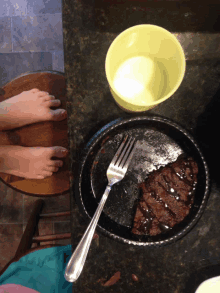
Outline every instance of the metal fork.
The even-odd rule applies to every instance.
[[[83,268],[95,230],[101,213],[110,191],[113,185],[123,179],[127,171],[130,162],[134,153],[136,147],[136,143],[134,146],[135,139],[129,138],[126,136],[112,160],[107,170],[108,185],[107,186],[101,200],[95,213],[87,229],[78,245],[70,259],[67,265],[65,272],[65,279],[70,282],[75,282],[78,278]]]

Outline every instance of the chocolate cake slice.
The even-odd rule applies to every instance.
[[[158,170],[151,173],[145,182],[141,183],[140,187],[142,194],[141,198],[137,206],[133,224],[132,233],[140,235],[150,235],[152,236],[157,235],[173,227],[182,221],[189,213],[192,204],[194,200],[194,192],[197,182],[198,167],[196,162],[191,158],[187,158],[181,155],[176,161]]]

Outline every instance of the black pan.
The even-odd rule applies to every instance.
[[[124,179],[113,186],[106,203],[98,224],[100,231],[116,240],[129,244],[147,246],[158,246],[167,244],[175,241],[183,236],[196,224],[204,210],[207,202],[209,190],[209,174],[206,162],[197,144],[191,135],[178,125],[164,118],[152,117],[137,117],[129,119],[118,119],[108,124],[95,134],[84,149],[78,177],[76,181],[76,199],[80,209],[85,215],[91,219],[94,214],[107,183],[106,171],[123,138],[127,134],[138,139],[138,147]],[[150,172],[175,161],[180,154],[185,154],[194,158],[198,165],[199,171],[194,203],[188,216],[179,224],[174,227],[169,231],[156,236],[139,236],[132,234],[131,229],[135,210],[134,206],[140,194],[138,184],[146,178]]]

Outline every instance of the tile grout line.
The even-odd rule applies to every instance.
[[[54,70],[55,56],[55,52],[56,51],[52,52],[52,70]]]
[[[12,17],[10,17],[11,21],[11,46],[12,52],[10,53],[13,53],[13,30],[12,26],[13,28],[12,21]]]
[[[0,16],[0,19],[6,17],[10,17],[12,19],[13,17],[17,17],[24,18],[28,17],[32,18],[36,16],[38,17],[39,16],[46,16],[46,17],[59,15],[63,16],[63,13],[61,12],[58,12],[54,13],[47,13],[31,14],[26,14],[26,13],[18,15],[10,15]],[[61,20],[62,22],[62,19]]]
[[[54,49],[56,50],[52,50],[38,51],[29,51],[31,50],[27,51],[16,51],[4,53],[0,53],[2,54],[6,54],[19,53],[50,53],[52,54],[56,52],[63,52],[63,50],[58,50]]]
[[[49,13],[50,12],[44,13],[30,14],[24,13],[16,15],[6,15],[0,16],[0,18],[9,17],[24,17],[28,16],[32,17],[37,16],[41,16],[50,15],[48,16],[60,14],[63,15],[62,10],[61,12]]]

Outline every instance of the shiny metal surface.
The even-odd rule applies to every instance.
[[[132,158],[135,151],[136,143],[134,146],[135,140],[126,136],[112,160],[107,170],[108,185],[107,186],[101,200],[95,213],[87,229],[67,265],[65,272],[65,279],[70,282],[74,282],[77,280],[81,273],[88,253],[90,246],[99,218],[112,187],[116,183],[122,180],[126,174],[127,170]]]

